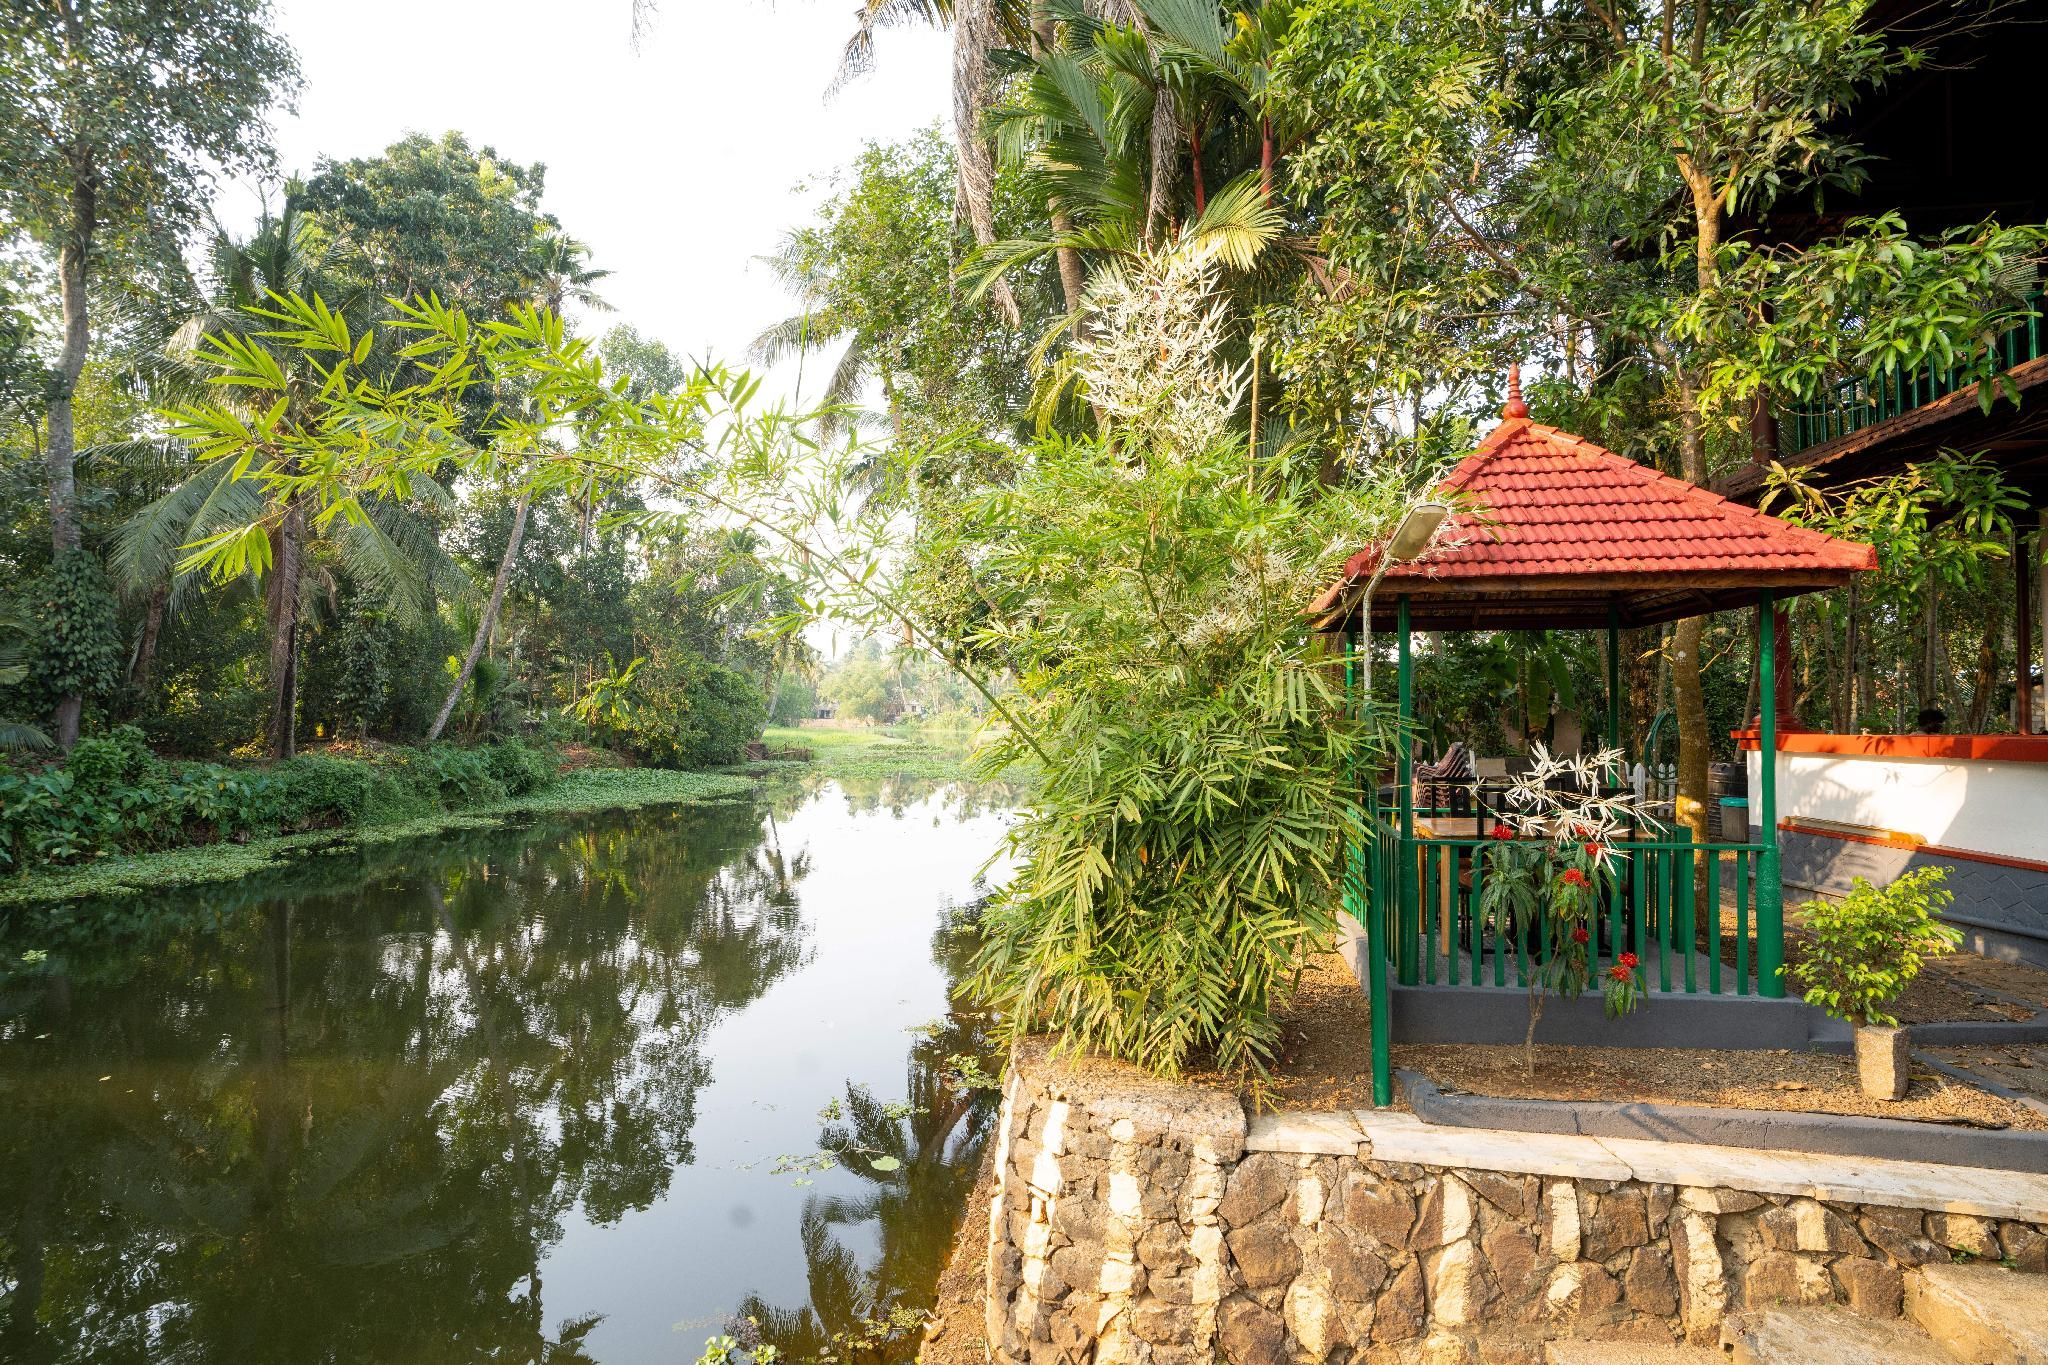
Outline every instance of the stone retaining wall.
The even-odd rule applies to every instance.
[[[1898,1316],[1904,1268],[1961,1254],[2048,1271],[2048,1177],[1964,1172],[1952,1195],[1933,1191],[1938,1168],[1872,1161],[1831,1173],[1823,1158],[1652,1143],[1431,1128],[1406,1115],[1298,1114],[1247,1122],[1234,1096],[1169,1084],[1102,1062],[1066,1067],[1027,1047],[1013,1059],[999,1130],[988,1261],[987,1340],[997,1362],[1077,1362],[1540,1362],[1542,1341],[1562,1337],[1715,1343],[1726,1312],[1776,1303],[1841,1303],[1862,1314]]]

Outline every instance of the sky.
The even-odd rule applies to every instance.
[[[295,113],[279,115],[275,137],[283,170],[310,172],[316,158],[372,155],[407,132],[461,131],[509,160],[546,164],[545,205],[612,275],[599,288],[618,312],[585,322],[592,332],[623,320],[692,357],[738,361],[752,336],[794,308],[758,257],[773,250],[782,233],[806,220],[820,193],[796,189],[849,163],[867,140],[895,140],[948,115],[950,60],[944,34],[913,26],[883,33],[875,72],[824,98],[853,19],[854,0],[749,0],[717,5],[665,0],[636,52],[630,38],[630,0],[352,0],[276,0],[276,17],[298,53],[305,81]],[[218,211],[228,223],[247,226],[260,204],[258,185],[244,180],[222,187]],[[794,369],[767,385],[788,393]]]

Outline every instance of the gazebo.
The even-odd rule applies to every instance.
[[[1437,552],[1413,562],[1382,562],[1385,546],[1367,545],[1309,608],[1316,629],[1345,635],[1346,660],[1357,659],[1360,631],[1392,632],[1397,645],[1399,713],[1394,819],[1374,818],[1346,873],[1345,911],[1364,928],[1360,966],[1370,1001],[1375,1103],[1391,1103],[1389,971],[1401,987],[1437,986],[1453,987],[1524,984],[1528,967],[1525,945],[1480,915],[1482,839],[1418,828],[1414,786],[1412,632],[1603,628],[1607,631],[1608,735],[1620,737],[1619,631],[1720,611],[1756,608],[1761,696],[1775,696],[1774,605],[1792,596],[1839,586],[1876,565],[1875,549],[1793,526],[1557,429],[1533,423],[1513,374],[1502,422],[1437,487],[1456,504]],[[1782,997],[1783,932],[1773,774],[1766,763],[1760,783],[1760,831],[1745,843],[1692,843],[1685,829],[1627,844],[1627,870],[1605,910],[1595,968],[1636,944],[1651,997],[1685,995]],[[1717,924],[1704,960],[1695,951],[1694,870],[1703,858],[1708,904],[1718,921],[1723,857],[1734,862],[1737,962],[1725,984]],[[1768,753],[1774,744],[1774,708],[1763,706],[1761,743]]]

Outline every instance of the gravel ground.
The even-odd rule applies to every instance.
[[[1906,1099],[1893,1103],[1869,1100],[1860,1094],[1851,1058],[1816,1052],[1538,1047],[1533,1077],[1518,1046],[1404,1045],[1393,1048],[1394,1064],[1420,1071],[1445,1089],[1502,1097],[1602,1100],[1625,1100],[1917,1119],[1981,1126],[2048,1129],[2048,1119],[2024,1106],[1920,1068]],[[1361,1108],[1370,1104],[1369,1016],[1363,996],[1342,958],[1331,952],[1310,961],[1291,1007],[1283,1015],[1283,1048],[1273,1079],[1261,1089],[1238,1087],[1250,1102],[1283,1109]],[[1228,1077],[1208,1075],[1195,1078],[1208,1085],[1230,1086]],[[2048,1055],[2041,1056],[2038,1074],[2048,1088]],[[1940,984],[1974,979],[1961,973]]]

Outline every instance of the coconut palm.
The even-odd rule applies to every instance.
[[[587,244],[558,230],[546,230],[537,235],[534,242],[532,271],[537,284],[531,299],[537,306],[559,315],[567,302],[574,302],[598,312],[610,312],[614,309],[594,289],[597,282],[610,276],[612,271],[588,266],[591,251]]]
[[[402,620],[420,620],[436,583],[460,584],[460,576],[441,550],[431,523],[417,508],[388,501],[373,501],[360,525],[338,518],[319,528],[296,501],[268,509],[266,487],[229,460],[203,463],[129,519],[118,531],[111,567],[127,588],[164,596],[151,620],[158,621],[198,579],[178,566],[181,548],[271,513],[271,571],[264,585],[272,704],[265,741],[272,756],[289,757],[295,742],[299,636],[309,603],[338,568]],[[137,368],[159,397],[205,394],[230,404],[239,390],[211,385],[200,359],[202,339],[222,339],[266,353],[291,379],[287,401],[302,419],[323,402],[320,377],[305,364],[303,352],[271,344],[265,333],[272,324],[260,311],[269,299],[297,293],[314,281],[323,257],[320,234],[297,206],[294,184],[277,214],[266,211],[246,241],[217,229],[207,248],[211,295],[175,329],[168,345]],[[418,480],[414,492],[428,506],[446,506],[448,494],[431,480]],[[367,300],[343,296],[342,312],[360,310]]]
[[[956,209],[968,221],[977,243],[985,247],[996,240],[994,213],[995,158],[984,120],[995,98],[994,61],[999,48],[1026,50],[1033,46],[1033,5],[1027,0],[862,0],[856,15],[856,28],[845,46],[832,89],[873,68],[875,33],[886,27],[915,23],[951,28],[953,51],[953,103],[957,152]],[[1007,281],[995,280],[986,292],[1013,325],[1022,314]]]

